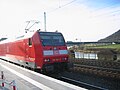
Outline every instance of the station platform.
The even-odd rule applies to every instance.
[[[0,90],[14,90],[12,86],[8,85],[10,83],[14,80],[15,82],[16,90],[86,90],[86,89],[70,84],[56,79],[52,78],[36,72],[29,70],[13,64],[7,62],[2,60],[0,60],[0,71],[3,71],[4,75],[5,81],[9,83],[7,84],[5,83],[4,85],[4,89],[1,85],[1,81],[0,84]]]

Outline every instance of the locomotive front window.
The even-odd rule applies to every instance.
[[[59,46],[64,45],[65,45],[65,42],[63,36],[59,33],[53,33],[43,32],[45,33],[41,32],[40,35],[41,40],[43,45],[45,46],[49,45],[47,46],[56,46],[61,45]]]

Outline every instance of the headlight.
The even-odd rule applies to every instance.
[[[44,59],[45,62],[50,62],[50,59]]]
[[[62,58],[62,60],[67,60],[67,58]]]

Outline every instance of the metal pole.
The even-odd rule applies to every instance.
[[[16,90],[16,84],[14,79],[13,82],[13,90]]]
[[[46,12],[44,12],[44,28],[46,32]]]
[[[2,83],[2,87],[4,87],[4,75],[3,71],[1,71],[1,75]]]

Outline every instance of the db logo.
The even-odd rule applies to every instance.
[[[58,55],[59,54],[59,50],[54,50],[54,55]]]

